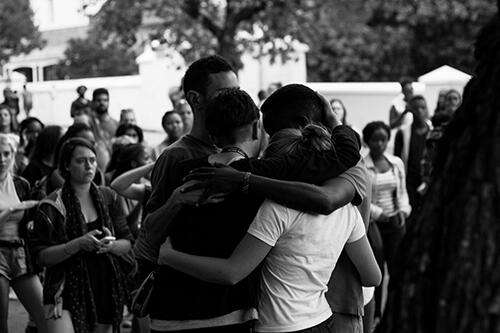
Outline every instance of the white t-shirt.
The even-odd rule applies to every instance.
[[[14,181],[12,175],[9,173],[5,179],[6,180],[0,180],[0,211],[10,208],[21,202],[17,194],[15,187]],[[18,225],[24,214],[24,211],[17,211],[9,215],[10,216],[4,221],[0,221],[0,240],[9,241],[19,240],[18,229]]]
[[[350,204],[338,209],[330,215],[313,215],[291,209],[267,200],[261,206],[254,220],[248,229],[248,233],[273,247],[267,256],[261,270],[260,293],[258,309],[259,313],[259,320],[255,328],[256,332],[283,332],[301,330],[317,325],[330,317],[332,313],[325,296],[329,279],[345,243],[359,240],[365,233],[365,227],[359,211]]]

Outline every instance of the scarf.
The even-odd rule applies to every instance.
[[[91,333],[97,322],[97,316],[95,304],[86,262],[84,252],[81,252],[69,259],[66,270],[65,291],[68,297],[69,301],[66,306],[71,315],[75,333]],[[69,240],[82,236],[88,232],[87,225],[84,218],[79,201],[71,187],[70,182],[65,182],[62,188],[61,198],[66,210],[66,232]],[[126,302],[125,278],[118,264],[116,257],[110,253],[102,254],[107,257],[114,272],[113,276],[105,277],[112,280],[112,295],[114,308],[113,321],[113,331],[118,333],[122,315],[123,306]],[[102,194],[96,185],[92,183],[90,189],[91,198],[96,207],[99,218],[102,222],[103,226],[106,227],[113,233],[113,228],[107,207]]]

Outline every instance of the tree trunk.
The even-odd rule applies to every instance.
[[[235,40],[236,36],[236,29],[227,29],[227,28],[221,31],[220,35],[217,36],[218,42],[218,54],[228,60],[230,64],[234,67],[236,73],[243,68],[243,64],[241,59],[242,53],[237,49],[237,45]]]
[[[475,77],[470,81],[465,90],[463,103],[446,131],[438,150],[434,179],[417,217],[408,227],[408,232],[401,246],[397,265],[399,269],[391,278],[387,309],[378,332],[389,333],[443,333],[500,332],[500,103],[500,20],[498,15],[482,30],[477,39],[475,56],[478,63]]]

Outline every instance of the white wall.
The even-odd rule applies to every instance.
[[[89,20],[83,11],[83,0],[31,0],[31,7],[34,13],[34,21],[41,31],[60,29],[67,28],[84,26],[88,25]]]
[[[335,98],[341,99],[347,109],[347,119],[348,123],[360,130],[369,122],[377,120],[381,120],[388,123],[389,119],[389,111],[392,100],[398,96],[401,92],[401,88],[398,82],[337,82],[335,83],[306,83],[310,88],[319,92],[325,96],[328,100]],[[416,94],[423,94],[425,90],[425,85],[418,83],[414,83],[414,90]]]
[[[146,131],[157,131],[156,137],[150,143],[158,143],[163,134],[160,120],[165,111],[171,109],[167,93],[171,87],[178,86],[186,68],[183,62],[171,61],[149,49],[138,58],[139,68],[139,75],[129,76],[43,82],[28,84],[28,88],[33,94],[33,107],[32,115],[40,118],[43,122],[58,124],[65,126],[71,124],[70,111],[71,102],[77,97],[76,86],[83,85],[88,87],[87,98],[91,99],[92,90],[103,86],[110,91],[110,115],[118,119],[121,108],[131,108],[135,110],[139,125]],[[400,92],[400,85],[396,82],[330,82],[328,83],[305,83],[310,87],[330,99],[334,97],[342,100],[346,107],[348,123],[360,130],[370,121],[379,120],[388,122],[388,112],[392,101]],[[239,73],[240,85],[255,98],[259,89],[266,88],[269,83],[279,81],[285,84],[292,83],[304,83],[306,76],[305,67],[305,57],[303,53],[297,62],[270,64],[268,57],[258,60],[247,56],[243,58],[247,66]],[[424,95],[428,102],[429,111],[432,113],[435,107],[439,90],[454,88],[461,91],[469,79],[469,75],[458,75],[454,69],[450,74],[441,68],[421,77],[425,82],[414,83],[414,93]],[[9,83],[13,89],[22,90],[21,78],[16,77],[15,82]],[[0,82],[0,90],[4,87],[5,83]]]
[[[108,89],[110,93],[110,104],[109,109],[111,116],[118,119],[121,109],[130,107],[135,109],[140,105],[139,100],[139,92],[141,80],[140,76],[123,76],[121,77],[93,78],[72,80],[50,81],[28,84],[28,89],[33,93],[33,109],[30,114],[37,117],[46,123],[53,123],[63,125],[68,125],[72,123],[70,115],[70,109],[71,103],[77,98],[76,88],[81,85],[85,85],[88,89],[86,95],[87,99],[91,99],[92,91],[97,88],[104,87]]]

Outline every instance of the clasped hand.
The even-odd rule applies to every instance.
[[[197,207],[204,204],[214,203],[218,203],[223,201],[226,194],[228,193],[217,191],[212,187],[211,187],[209,182],[202,182],[194,180],[190,180],[175,189],[172,195],[172,199],[177,203],[182,204],[195,206]]]
[[[223,164],[215,164],[215,167],[203,167],[192,170],[184,179],[185,183],[182,187],[181,191],[184,193],[195,191],[202,190],[198,203],[207,203],[207,200],[212,199],[220,199],[230,193],[241,191],[244,184],[245,173]]]
[[[95,252],[99,254],[110,252],[114,249],[115,245],[115,241],[111,239],[112,235],[110,230],[104,226],[103,231],[101,231],[96,229],[89,232],[82,236],[78,239],[79,249],[84,251],[91,252]],[[101,235],[103,235],[103,239],[100,240],[95,237]]]

